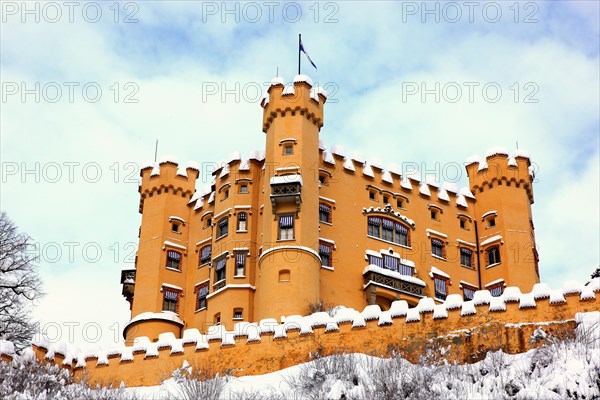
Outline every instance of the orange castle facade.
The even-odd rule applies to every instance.
[[[247,159],[234,156],[215,171],[210,193],[195,191],[200,169],[194,164],[183,166],[169,158],[141,169],[139,210],[142,216],[135,270],[122,271],[123,294],[131,305],[132,318],[123,331],[127,342],[144,335],[156,342],[160,333],[171,332],[179,338],[185,329],[196,328],[205,333],[210,325],[220,324],[231,330],[235,323],[309,313],[327,305],[342,305],[356,309],[376,304],[386,311],[394,300],[406,300],[412,308],[425,296],[442,303],[449,294],[458,294],[468,301],[476,290],[486,289],[498,297],[506,286],[515,286],[528,293],[539,280],[531,206],[533,202],[533,179],[529,157],[522,151],[511,156],[503,149],[492,149],[484,160],[469,159],[466,166],[470,187],[459,190],[450,184],[403,176],[399,168],[385,168],[378,162],[367,162],[359,156],[347,157],[339,145],[327,151],[318,137],[324,122],[325,90],[313,88],[310,78],[299,74],[288,87],[281,78],[275,78],[261,102],[266,148]]]

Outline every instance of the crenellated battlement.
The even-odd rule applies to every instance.
[[[528,153],[522,150],[518,150],[511,156],[507,150],[500,147],[488,149],[485,160],[478,156],[471,156],[465,162],[472,192],[476,194],[481,191],[492,189],[494,186],[503,184],[507,186],[514,185],[517,187],[523,187],[527,192],[530,202],[534,203],[533,190],[534,173]]]
[[[274,119],[288,115],[294,116],[298,113],[308,119],[320,129],[323,125],[324,121],[323,112],[323,107],[327,99],[327,93],[323,88],[319,87],[313,88],[313,83],[311,78],[305,75],[295,75],[293,86],[285,86],[284,81],[282,77],[277,77],[272,80],[269,88],[261,100],[260,104],[263,109],[263,119],[262,130],[266,133]]]
[[[340,351],[363,352],[368,348],[372,355],[387,356],[391,350],[398,351],[409,360],[416,361],[421,354],[429,349],[436,351],[451,343],[451,350],[442,356],[450,361],[469,362],[476,361],[489,350],[502,349],[508,353],[524,352],[536,345],[527,338],[540,326],[548,333],[564,334],[574,330],[576,313],[596,311],[600,302],[600,278],[595,278],[586,286],[570,281],[564,283],[562,289],[552,290],[544,283],[535,285],[531,293],[522,294],[517,287],[508,287],[500,297],[494,297],[486,290],[476,292],[473,300],[465,301],[458,295],[450,295],[444,304],[436,304],[432,298],[423,298],[416,307],[410,308],[405,300],[394,301],[389,310],[383,311],[376,305],[369,305],[361,312],[348,308],[339,308],[334,316],[321,312],[306,316],[295,315],[286,318],[281,323],[274,319],[264,319],[257,323],[240,322],[229,332],[221,325],[211,326],[206,334],[202,334],[196,329],[187,329],[179,340],[171,333],[162,333],[155,343],[145,337],[137,338],[133,346],[91,354],[67,355],[64,346],[39,343],[33,346],[38,359],[63,366],[79,377],[87,370],[91,381],[106,383],[123,379],[128,386],[157,385],[165,374],[181,366],[183,362],[209,361],[218,370],[231,370],[237,375],[259,374],[271,372],[309,360],[309,354],[318,350],[325,354],[333,354]]]
[[[183,197],[189,200],[195,192],[195,186],[200,172],[197,164],[193,162],[188,162],[185,166],[180,164],[172,157],[164,157],[161,161],[150,163],[140,169],[141,182],[138,189],[140,196],[139,213],[143,211],[144,200],[148,197],[169,193],[174,195]]]

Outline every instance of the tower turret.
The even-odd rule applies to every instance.
[[[493,289],[498,286],[519,286],[522,291],[529,291],[535,283],[539,283],[538,256],[536,248],[531,206],[534,202],[533,191],[534,174],[528,154],[518,150],[512,158],[504,148],[494,148],[489,150],[484,161],[475,156],[467,160],[467,171],[470,183],[470,188],[476,198],[475,213],[481,271],[482,289]]]
[[[261,103],[263,110],[263,130],[266,134],[266,151],[264,177],[264,193],[265,203],[263,221],[263,247],[258,264],[258,280],[260,289],[257,293],[254,318],[276,317],[293,313],[303,314],[307,312],[309,304],[319,300],[319,277],[321,262],[318,251],[319,235],[318,207],[319,185],[319,132],[323,124],[323,111],[326,95],[323,89],[312,87],[312,80],[304,75],[296,75],[293,86],[285,86],[282,77],[274,78]],[[281,296],[285,296],[285,300],[277,301]]]
[[[181,301],[188,266],[190,209],[187,205],[195,190],[195,183],[200,171],[195,165],[181,166],[170,157],[141,169],[140,197],[139,210],[142,216],[135,270],[129,271],[125,281],[132,312],[132,319],[124,328],[125,341],[130,341],[136,337],[147,336],[152,340],[156,339],[159,333],[172,332],[179,337],[184,322],[178,317],[183,314],[182,308],[185,304]]]

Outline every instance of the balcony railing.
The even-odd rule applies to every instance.
[[[398,292],[402,292],[420,297],[423,296],[422,292],[423,288],[417,284],[405,281],[401,279],[396,278],[385,275],[372,271],[368,271],[364,276],[365,284],[372,282],[378,284],[384,285]]]

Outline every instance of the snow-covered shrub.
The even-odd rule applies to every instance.
[[[209,400],[218,400],[226,385],[228,377],[227,375],[223,376],[216,372],[208,363],[190,365],[185,361],[183,366],[173,372],[172,376],[177,384],[176,387],[171,395],[178,399],[185,400],[194,400],[198,399]]]
[[[0,399],[7,400],[100,400],[108,400],[133,399],[133,396],[127,396],[122,388],[102,387],[97,386],[92,389],[86,382],[74,383],[68,371],[55,365],[43,365],[37,362],[31,350],[26,350],[22,356],[15,356],[11,363],[0,362]]]

